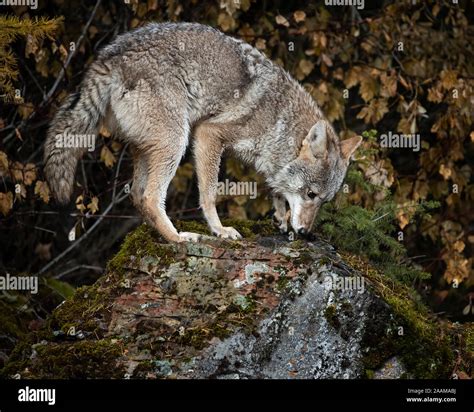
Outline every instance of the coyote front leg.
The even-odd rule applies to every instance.
[[[237,230],[232,227],[224,227],[221,222],[217,213],[216,206],[217,189],[219,168],[223,149],[222,143],[219,137],[219,130],[213,126],[201,125],[195,130],[195,146],[194,151],[200,196],[200,205],[212,233],[220,237],[230,239],[238,239],[242,237]]]

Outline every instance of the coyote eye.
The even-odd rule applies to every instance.
[[[317,196],[317,194],[310,190],[307,192],[307,196],[312,200],[316,198],[315,197]]]

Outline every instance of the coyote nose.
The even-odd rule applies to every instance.
[[[302,228],[298,229],[298,234],[301,235],[306,235],[308,233],[306,229],[305,228]]]

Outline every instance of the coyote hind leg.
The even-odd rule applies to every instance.
[[[186,148],[186,142],[184,141],[177,145],[170,142],[176,143],[177,139],[171,141],[168,136],[168,145],[156,143],[154,146],[147,146],[147,150],[139,149],[134,153],[134,175],[132,191],[132,198],[134,203],[149,224],[154,228],[167,240],[171,242],[194,241],[198,241],[201,236],[195,233],[185,232],[178,233],[175,227],[167,216],[165,207],[167,190]]]

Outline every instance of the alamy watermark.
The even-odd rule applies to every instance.
[[[30,291],[33,295],[34,294],[38,293],[38,277],[34,276],[13,276],[8,273],[4,276],[0,276],[0,290]]]
[[[87,148],[88,151],[91,152],[95,150],[96,134],[74,134],[66,133],[64,134],[57,134],[55,137],[55,146],[59,148]]]
[[[27,386],[18,390],[18,402],[43,402],[49,405],[55,405],[56,393],[56,389],[49,389],[31,388]]]
[[[38,9],[38,0],[0,0],[0,6],[27,6],[34,10]]]
[[[421,139],[419,134],[398,134],[390,132],[380,135],[380,146],[384,148],[411,148],[414,152],[418,152],[420,149],[420,143]]]
[[[326,274],[324,278],[325,281],[329,280],[330,284],[330,290],[336,290],[340,291],[351,290],[356,291],[361,294],[365,292],[365,281],[364,277],[360,276],[338,276],[330,274]]]
[[[229,178],[222,182],[218,182],[217,187],[217,195],[226,196],[228,195],[233,196],[249,196],[250,199],[255,199],[257,196],[257,182],[253,182],[243,181],[239,182],[229,181]]]
[[[325,5],[328,6],[356,6],[358,10],[364,9],[365,5],[365,4],[364,0],[325,0]]]

